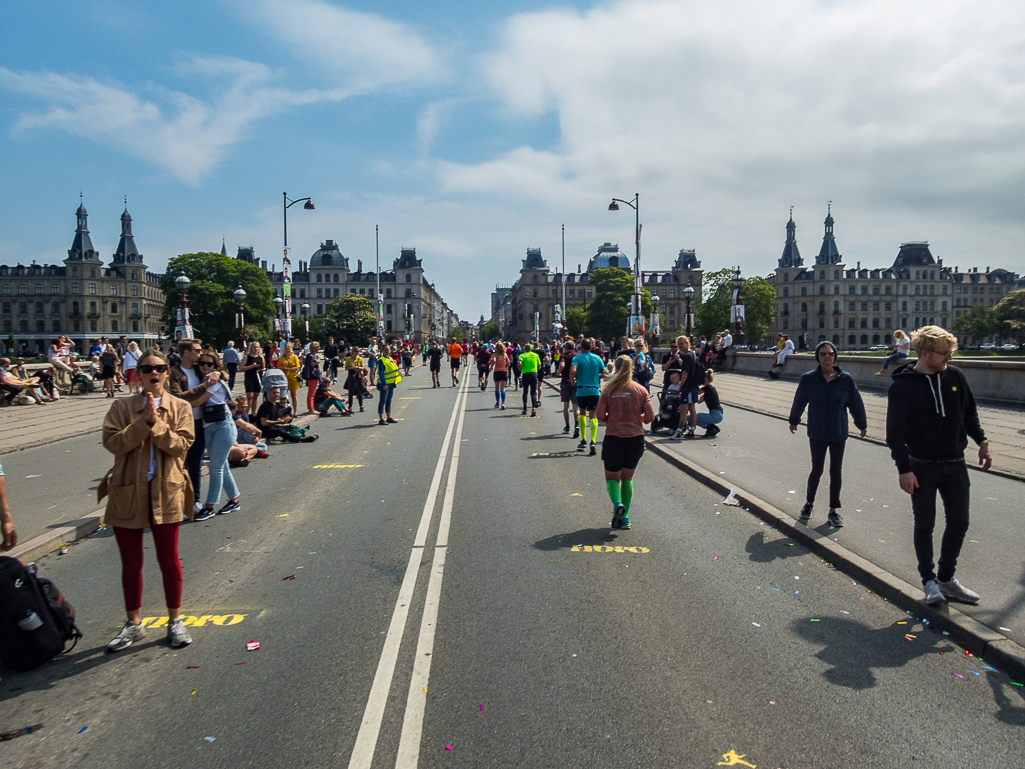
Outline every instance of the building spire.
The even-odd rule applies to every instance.
[[[222,235],[222,247],[221,252],[220,252],[222,256],[227,256],[226,245],[225,239]]]

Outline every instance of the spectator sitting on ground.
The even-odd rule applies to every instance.
[[[8,405],[12,404],[18,396],[23,393],[28,395],[38,404],[43,405],[43,402],[29,381],[18,377],[10,370],[11,364],[9,358],[0,358],[0,387],[5,393],[5,399]]]
[[[317,414],[322,417],[327,417],[332,406],[336,407],[342,416],[352,416],[352,411],[344,406],[342,402],[342,396],[329,389],[328,385],[332,383],[331,380],[326,378],[320,380],[314,399],[314,406]]]
[[[51,366],[40,371],[37,375],[39,382],[39,387],[45,396],[51,401],[55,401],[59,400],[60,394],[64,390],[55,383],[55,368]]]
[[[287,402],[282,403],[281,388],[277,386],[269,388],[268,399],[260,407],[257,413],[258,425],[268,441],[274,438],[279,438],[290,443],[309,442],[316,441],[318,436],[312,435],[301,437],[290,435],[287,430],[287,426],[292,422],[293,418],[289,413]]]
[[[233,411],[232,416],[237,428],[237,443],[246,446],[255,446],[257,450],[256,458],[268,458],[267,444],[261,441],[262,431],[249,421],[249,416],[247,412],[247,400],[246,396],[241,396],[233,402]]]

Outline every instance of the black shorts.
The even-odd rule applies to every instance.
[[[455,370],[460,368],[461,363],[459,358],[451,358],[451,368]]]
[[[430,365],[429,370],[432,372],[440,372],[440,367],[441,369],[440,362],[436,364],[432,362]]]
[[[495,383],[500,382],[508,382],[508,371],[497,371],[497,370],[493,372],[493,380]]]
[[[596,410],[600,399],[600,395],[577,395],[576,399],[579,409],[582,410],[592,411]]]
[[[487,376],[489,373],[489,366],[483,365],[478,364],[478,369],[479,375],[483,376]]]
[[[601,458],[604,464],[604,469],[609,472],[618,472],[624,469],[635,470],[644,452],[645,446],[643,435],[629,438],[623,438],[606,434],[603,439]]]

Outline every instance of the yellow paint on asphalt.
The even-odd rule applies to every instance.
[[[570,552],[621,553],[627,552],[628,553],[640,554],[649,553],[650,549],[645,547],[629,546],[604,546],[600,545],[590,546],[584,546],[579,545],[571,547]]]
[[[181,615],[184,625],[192,627],[200,627],[212,625],[217,626],[229,626],[241,623],[249,615],[245,614],[225,614],[223,615],[203,615],[199,616]],[[157,628],[165,627],[170,619],[167,615],[159,617],[146,617],[141,620],[142,627]]]
[[[582,497],[583,495],[579,493],[571,493],[570,496]]]

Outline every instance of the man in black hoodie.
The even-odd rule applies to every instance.
[[[979,446],[979,462],[983,470],[988,470],[992,463],[988,442],[981,427],[974,398],[961,371],[947,364],[958,343],[953,335],[938,326],[926,326],[913,333],[913,343],[918,355],[916,364],[908,363],[894,372],[888,398],[886,441],[898,469],[900,489],[912,495],[914,522],[914,544],[927,605],[950,599],[967,603],[978,603],[979,595],[961,584],[954,575],[957,561],[969,524],[969,481],[964,453],[970,436]],[[935,526],[937,490],[943,502],[946,520],[937,572],[933,562],[933,531]]]

